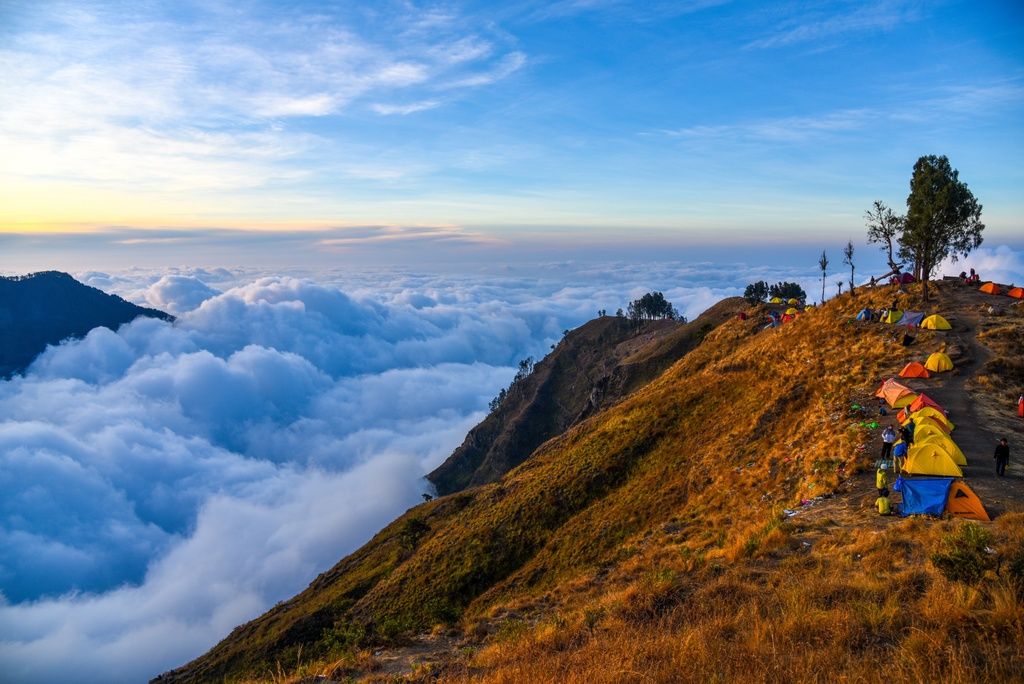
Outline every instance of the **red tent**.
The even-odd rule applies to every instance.
[[[932,407],[946,415],[947,413],[940,405],[925,394],[921,392],[913,402],[903,409],[897,415],[897,420],[903,422],[911,414],[926,406]]]

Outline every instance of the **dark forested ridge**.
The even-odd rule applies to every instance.
[[[159,310],[137,306],[119,297],[80,283],[68,274],[56,271],[45,271],[24,276],[0,277],[0,378],[21,372],[50,344],[56,344],[67,338],[83,336],[96,327],[102,326],[115,329],[141,315],[172,321],[174,317]]]

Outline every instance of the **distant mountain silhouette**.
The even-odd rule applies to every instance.
[[[84,336],[95,327],[104,326],[113,330],[139,316],[148,316],[173,321],[174,317],[161,311],[132,304],[119,297],[80,283],[67,273],[55,271],[45,271],[24,276],[0,277],[0,377],[5,378],[25,370],[37,356],[50,344],[56,344],[68,338]]]

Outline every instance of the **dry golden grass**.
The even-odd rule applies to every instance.
[[[856,502],[830,516],[786,518],[781,511],[834,490],[873,461],[875,436],[850,404],[875,405],[871,393],[882,378],[894,375],[913,353],[900,345],[898,328],[852,320],[861,307],[888,305],[892,293],[877,291],[839,298],[779,329],[761,330],[757,318],[727,322],[656,380],[621,403],[548,442],[499,482],[419,506],[275,613],[248,625],[200,664],[219,677],[259,676],[274,659],[293,662],[297,643],[319,648],[293,680],[313,674],[354,672],[357,649],[422,633],[440,623],[458,626],[477,650],[411,676],[413,680],[512,682],[733,681],[1012,681],[1024,668],[1024,622],[1020,611],[1021,586],[1010,579],[1014,549],[1024,549],[1024,515],[1005,515],[991,527],[1001,564],[970,587],[949,580],[928,560],[956,528],[953,522],[879,521]],[[429,525],[413,550],[399,545],[402,521],[418,515]],[[939,344],[941,336],[923,331],[918,346]]]

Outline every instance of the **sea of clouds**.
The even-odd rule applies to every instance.
[[[48,348],[23,376],[0,383],[0,667],[5,682],[61,681],[71,672],[81,682],[140,682],[202,653],[235,627],[294,594],[431,490],[423,476],[451,454],[525,356],[541,357],[566,330],[651,290],[660,290],[689,318],[755,279],[800,281],[811,294],[820,285],[813,268],[754,268],[741,264],[587,265],[561,263],[536,266],[528,273],[437,275],[401,271],[264,273],[240,269],[180,269],[76,273],[83,282],[178,315],[175,324],[142,318],[115,331],[98,327],[83,339]],[[1008,281],[1021,270],[1021,253],[998,249],[980,252],[969,264],[986,264],[989,276]]]

